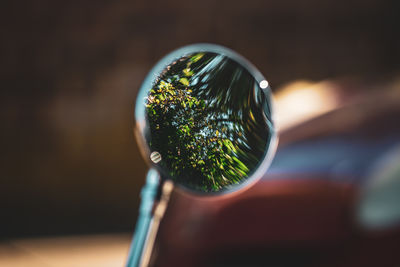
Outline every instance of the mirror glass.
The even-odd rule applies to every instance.
[[[146,148],[146,156],[164,177],[187,189],[198,192],[219,192],[232,189],[245,183],[269,159],[271,143],[275,138],[275,133],[271,119],[270,90],[268,83],[256,69],[235,53],[224,48],[211,46],[183,49],[181,54],[177,51],[165,59],[151,72],[143,85],[138,99],[136,120],[141,121],[140,134]]]

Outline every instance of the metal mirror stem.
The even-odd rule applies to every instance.
[[[167,207],[170,195],[173,189],[173,183],[167,180],[162,185],[162,190],[160,199],[155,208],[153,213],[153,209],[156,199],[157,193],[160,183],[160,176],[156,170],[150,169],[147,175],[146,183],[141,192],[141,202],[139,210],[139,214],[132,242],[128,256],[126,267],[145,267],[149,266],[150,261],[154,245],[160,222],[164,214]]]

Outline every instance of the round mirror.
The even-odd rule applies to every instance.
[[[268,83],[254,66],[234,52],[221,46],[202,44],[184,47],[169,54],[161,60],[150,72],[141,87],[137,100],[135,113],[137,134],[144,156],[160,172],[162,179],[170,179],[179,186],[192,191],[201,193],[226,192],[238,189],[262,176],[270,163],[276,144],[276,135],[271,115],[271,91]]]

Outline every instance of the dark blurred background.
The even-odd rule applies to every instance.
[[[153,64],[168,52],[183,45],[200,42],[216,43],[232,48],[253,62],[267,78],[275,91],[291,81],[302,80],[316,81],[354,77],[366,82],[391,80],[398,74],[400,61],[399,2],[376,0],[323,1],[313,0],[299,1],[279,0],[216,1],[212,0],[194,1],[116,1],[7,1],[2,3],[0,12],[1,34],[0,52],[1,100],[0,110],[2,125],[0,133],[1,159],[0,207],[1,217],[0,238],[69,234],[132,231],[136,217],[140,191],[147,168],[139,153],[132,131],[133,123],[133,103],[140,84]]]

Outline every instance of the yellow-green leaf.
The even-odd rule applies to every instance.
[[[180,83],[186,86],[189,86],[189,80],[186,78],[181,78],[179,81]]]
[[[193,62],[196,62],[201,59],[204,55],[204,53],[199,53],[194,56],[190,58],[192,59],[189,59]]]
[[[192,76],[194,74],[193,71],[190,70],[190,68],[187,68],[183,70],[183,74],[186,76]]]

